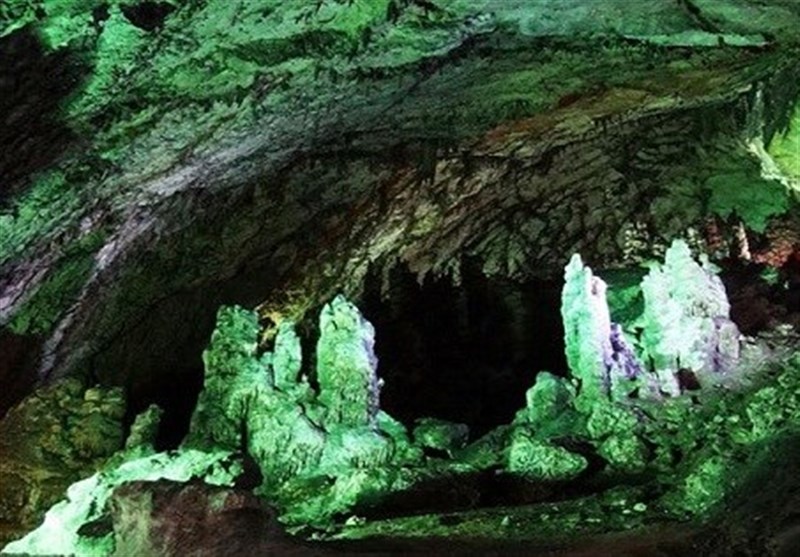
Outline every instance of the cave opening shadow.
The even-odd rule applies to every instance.
[[[405,266],[396,266],[385,281],[376,271],[368,275],[360,305],[365,316],[375,327],[379,374],[385,383],[381,393],[381,408],[410,427],[416,418],[431,417],[467,424],[472,440],[500,425],[509,423],[517,411],[525,405],[525,393],[534,383],[538,372],[545,371],[564,376],[567,368],[560,311],[561,281],[536,279],[521,282],[484,275],[477,262],[463,261],[459,285],[448,277],[426,277],[421,283]]]

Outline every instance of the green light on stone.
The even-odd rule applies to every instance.
[[[566,480],[573,479],[586,469],[588,463],[584,457],[570,452],[565,449],[535,438],[533,432],[519,426],[513,433],[507,456],[507,470],[512,473],[518,474],[534,480]]]
[[[795,108],[787,129],[784,133],[775,136],[768,147],[768,151],[780,169],[793,180],[795,192],[800,194],[800,103]]]
[[[365,320],[357,308],[339,295],[323,309],[320,318],[320,337],[317,347],[317,376],[320,386],[320,401],[327,407],[331,421],[351,426],[373,425],[378,409],[378,401],[380,385],[377,378],[377,359],[374,353],[375,331],[371,324]]]
[[[81,527],[101,517],[114,488],[126,482],[137,481],[154,481],[162,479],[180,482],[186,482],[194,478],[201,478],[211,485],[231,485],[242,470],[239,462],[231,460],[231,453],[223,451],[207,452],[187,450],[176,453],[160,453],[152,456],[127,461],[115,468],[98,473],[69,487],[66,500],[55,505],[47,512],[43,524],[20,540],[10,543],[2,550],[3,554],[104,556],[112,553],[114,548],[112,532],[100,537],[91,537],[78,534]]]

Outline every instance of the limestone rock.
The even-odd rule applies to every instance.
[[[508,447],[511,434],[515,428],[507,425],[503,425],[491,431],[466,447],[457,453],[457,460],[476,469],[488,469],[505,464],[504,453]]]
[[[125,402],[120,389],[94,388],[86,390],[78,380],[66,379],[38,391],[11,410],[0,424],[0,543],[7,540],[6,536],[20,535],[34,527],[50,506],[62,498],[67,486],[81,478],[92,474],[123,445],[123,419],[125,411]]]
[[[7,545],[2,551],[8,554],[106,556],[114,551],[114,542],[112,530],[102,525],[107,503],[114,488],[126,482],[138,480],[152,481],[164,478],[175,481],[186,482],[197,477],[214,485],[230,485],[241,472],[239,463],[232,459],[230,453],[223,451],[208,453],[192,450],[185,450],[174,454],[161,453],[147,457],[128,461],[116,467],[112,467],[71,485],[67,491],[67,497],[48,511],[42,524],[24,537]]]
[[[146,555],[156,557],[177,557],[191,555],[235,556],[240,555],[309,555],[309,546],[289,537],[277,520],[276,513],[250,492],[195,483],[184,484],[163,480],[153,482],[130,482],[116,488],[111,496],[110,509],[114,532],[115,556]],[[315,554],[319,554],[324,550],[317,548]]]
[[[644,348],[653,367],[660,377],[662,390],[671,395],[680,395],[680,388],[673,376],[682,368],[690,369],[702,379],[703,374],[729,371],[738,362],[739,352],[738,330],[730,320],[730,306],[721,280],[705,265],[701,265],[694,260],[687,244],[680,240],[675,240],[667,251],[664,264],[654,266],[643,280],[642,287],[645,303],[643,318],[644,331],[643,338]]]
[[[290,389],[296,385],[302,365],[302,353],[300,339],[295,331],[294,324],[288,320],[284,320],[278,327],[272,359],[275,386],[280,389]]]
[[[574,387],[564,379],[547,372],[538,372],[535,384],[526,393],[526,407],[518,412],[514,420],[515,424],[528,424],[534,427],[543,426],[557,419],[560,415],[569,410],[574,402],[575,394]]]
[[[375,331],[371,324],[365,320],[357,308],[341,296],[337,296],[333,301],[325,306],[320,316],[320,336],[317,346],[317,377],[320,387],[320,401],[328,408],[328,417],[331,422],[351,426],[373,425],[379,406],[380,384],[377,375],[377,359],[374,352]]]
[[[421,454],[410,445],[407,433],[401,423],[378,411],[377,362],[373,353],[374,330],[354,305],[339,297],[323,309],[317,351],[319,393],[300,375],[302,358],[300,341],[290,324],[280,326],[273,351],[258,356],[256,344],[260,332],[255,312],[236,307],[220,309],[217,328],[204,355],[206,378],[184,447],[208,449],[214,447],[246,451],[257,463],[264,481],[257,489],[257,493],[280,500],[289,515],[298,513],[307,519],[322,520],[331,513],[342,511],[345,499],[329,491],[342,488],[330,483],[318,487],[317,502],[329,501],[334,507],[317,506],[318,515],[310,517],[296,508],[305,506],[305,487],[310,483],[316,486],[318,477],[334,478],[394,463],[399,464],[420,459]],[[357,482],[366,489],[369,482]]]
[[[458,449],[461,449],[466,444],[469,434],[469,428],[464,424],[455,423],[444,420],[432,418],[422,418],[417,420],[412,433],[415,444],[422,447],[435,449],[449,454]]]
[[[561,311],[564,324],[567,361],[571,374],[580,381],[579,404],[588,405],[599,398],[608,398],[613,394],[619,397],[627,393],[626,384],[638,378],[642,369],[633,351],[628,347],[620,327],[612,323],[606,299],[606,284],[590,270],[576,253],[565,268],[565,283],[562,295],[562,306]]]
[[[640,472],[645,468],[647,461],[647,451],[642,441],[631,432],[625,434],[616,434],[609,437],[600,444],[598,448],[598,454],[607,461],[611,468],[618,471],[634,473]]]
[[[588,465],[586,459],[563,448],[536,438],[532,433],[525,428],[516,428],[512,433],[507,455],[507,468],[509,472],[520,474],[530,479],[549,480],[569,480],[579,475]]]
[[[233,307],[223,307],[218,311],[217,326],[212,336],[210,344],[203,355],[205,366],[205,377],[204,386],[193,414],[189,433],[184,445],[201,448],[220,447],[237,450],[243,447],[244,423],[247,417],[248,393],[260,387],[268,388],[269,379],[266,366],[256,358],[258,331],[258,320],[254,313]]]
[[[155,445],[162,416],[163,416],[163,411],[158,405],[152,404],[145,411],[136,416],[125,443],[125,451],[130,454],[135,452],[141,456],[146,456],[155,452]]]
[[[694,260],[686,242],[676,239],[667,251],[663,265],[654,265],[640,283],[645,305],[640,322],[642,329],[642,359],[648,361],[650,373],[646,373],[634,347],[628,343],[619,324],[611,322],[605,295],[606,286],[575,254],[565,270],[565,284],[562,297],[562,316],[564,321],[567,359],[571,374],[579,380],[581,400],[605,396],[615,400],[623,400],[633,393],[647,397],[657,396],[662,393],[677,397],[682,391],[678,376],[681,370],[688,370],[702,379],[703,374],[726,372],[734,369],[738,362],[740,349],[739,331],[730,318],[730,307],[723,284],[707,263],[701,265]],[[582,403],[587,409],[592,404]]]
[[[249,399],[253,404],[246,415],[241,427],[246,433],[245,442],[246,448],[259,465],[265,480],[264,492],[278,488],[282,482],[297,475],[307,474],[316,470],[326,446],[327,437],[324,429],[310,420],[303,408],[296,402],[267,391],[263,388],[251,391]]]

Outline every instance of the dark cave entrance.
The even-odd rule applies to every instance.
[[[561,280],[529,280],[521,283],[506,279],[485,277],[476,263],[463,262],[459,286],[448,277],[428,277],[420,284],[413,273],[399,266],[392,270],[388,280],[388,291],[381,292],[383,279],[375,272],[368,277],[359,307],[376,328],[376,350],[379,360],[379,373],[385,382],[381,395],[381,408],[409,426],[416,418],[433,417],[468,424],[473,439],[497,426],[511,421],[516,411],[525,406],[525,392],[534,384],[537,372],[545,370],[564,376],[567,369],[560,312]]]

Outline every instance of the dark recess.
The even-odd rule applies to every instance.
[[[76,90],[86,72],[87,68],[70,49],[64,48],[54,52],[48,52],[33,29],[26,27],[0,39],[0,145],[4,146],[0,154],[0,209],[7,205],[10,197],[18,193],[28,185],[30,174],[46,169],[60,157],[75,138],[61,117],[61,107],[66,98]]]
[[[477,265],[466,262],[462,266],[462,281],[458,287],[448,278],[427,278],[421,286],[407,269],[395,268],[391,273],[388,296],[381,296],[381,278],[374,273],[367,280],[364,294],[358,305],[376,328],[376,350],[379,360],[379,373],[385,382],[381,395],[381,408],[410,426],[416,418],[429,416],[468,424],[473,438],[513,419],[514,413],[525,405],[525,392],[534,384],[537,372],[545,370],[561,375],[566,373],[562,324],[560,318],[561,281],[532,280],[522,283],[484,276]]]
[[[0,418],[2,418],[9,409],[31,391],[36,381],[37,376],[35,368],[39,354],[42,339],[34,336],[22,336],[0,328],[0,384],[2,388],[0,392]]]
[[[160,29],[163,25],[166,19],[176,8],[172,4],[165,2],[151,2],[147,1],[134,4],[125,4],[121,5],[121,10],[124,16],[135,26],[143,30],[150,32]]]
[[[762,274],[767,266],[735,261],[729,261],[724,264],[721,276],[726,289],[731,306],[731,318],[737,325],[743,334],[754,335],[774,328],[781,324],[789,324],[800,328],[800,260],[795,255],[776,273],[777,279],[773,285],[764,280]]]
[[[143,411],[151,404],[158,404],[164,411],[156,447],[163,450],[176,448],[188,432],[191,416],[203,385],[204,369],[202,357],[215,326],[217,312],[220,306],[237,304],[251,309],[265,298],[271,287],[271,269],[259,265],[227,280],[197,288],[185,290],[163,299],[146,310],[138,321],[127,324],[123,333],[116,337],[91,360],[92,379],[102,384],[123,386],[126,390],[128,405],[126,422],[129,426],[137,414]]]

